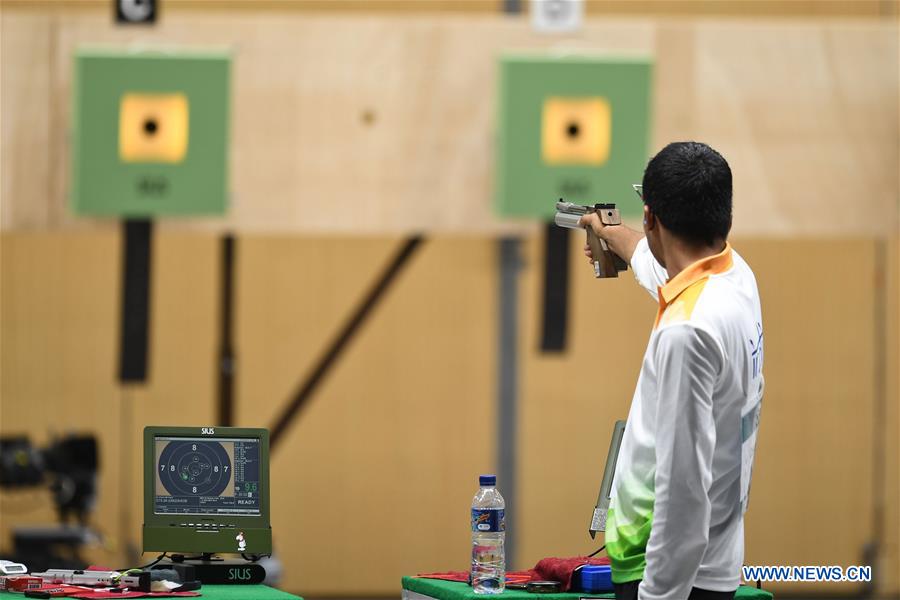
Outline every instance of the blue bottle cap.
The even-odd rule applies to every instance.
[[[481,487],[490,486],[496,486],[496,475],[480,475],[479,478],[479,483]]]

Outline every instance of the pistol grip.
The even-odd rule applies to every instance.
[[[592,228],[586,226],[587,242],[590,247],[594,263],[595,278],[607,278],[618,277],[618,270],[615,263],[616,255],[612,252],[604,241],[598,237]]]

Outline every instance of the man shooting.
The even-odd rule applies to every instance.
[[[763,358],[761,309],[755,277],[749,266],[726,241],[732,222],[732,173],[724,157],[707,145],[694,142],[671,143],[649,161],[642,180],[643,233],[621,226],[604,226],[596,213],[585,215],[578,223],[591,228],[613,251],[630,263],[637,281],[658,300],[659,308],[636,386],[620,451],[606,530],[606,546],[611,562],[617,600],[730,600],[739,584],[743,555],[743,515],[746,509],[763,391]],[[584,252],[593,261],[589,245]]]

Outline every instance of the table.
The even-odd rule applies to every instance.
[[[255,585],[205,585],[199,590],[201,594],[200,598],[207,600],[304,600],[300,597],[261,584]],[[9,599],[24,600],[24,595],[20,593],[4,592],[0,591],[0,599]]]
[[[488,596],[476,595],[468,584],[443,580],[412,577],[402,577],[402,600],[485,600]],[[595,598],[614,598],[614,594],[559,593],[549,594],[539,594],[529,593],[522,590],[507,590],[500,596],[505,600],[579,600],[586,597]],[[773,600],[773,595],[769,592],[746,586],[740,586],[735,596],[735,600]]]
[[[304,600],[300,597],[262,584],[256,584],[254,585],[205,585],[198,591],[202,594],[202,598],[213,600]]]

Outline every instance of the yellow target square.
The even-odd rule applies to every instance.
[[[611,110],[609,100],[601,97],[583,98],[561,97],[550,97],[544,101],[542,115],[542,158],[545,163],[551,165],[602,165],[608,160],[611,146]]]
[[[159,163],[181,163],[187,154],[189,132],[189,105],[187,97],[183,93],[157,94],[124,93],[121,98],[119,120],[119,157],[122,162]]]

